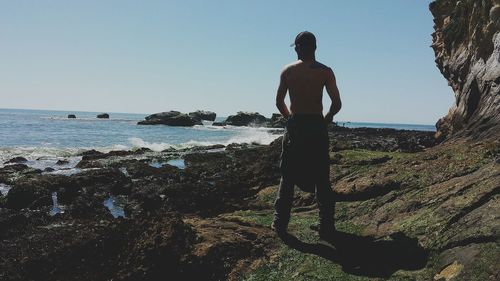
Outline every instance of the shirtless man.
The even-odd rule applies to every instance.
[[[319,234],[321,240],[331,244],[335,230],[334,221],[334,200],[329,181],[329,161],[327,124],[331,123],[334,117],[339,111],[341,107],[341,101],[333,70],[315,60],[316,38],[312,33],[306,31],[300,33],[296,36],[294,46],[298,56],[298,60],[286,66],[281,74],[279,87],[277,91],[276,105],[283,117],[287,119],[286,133],[283,139],[283,148],[280,166],[282,175],[278,194],[275,204],[275,214],[272,227],[281,238],[286,232],[293,200],[294,186],[308,185],[312,187],[310,191],[315,192],[319,210]],[[332,103],[327,114],[323,117],[323,108],[322,101],[323,89],[325,87]],[[290,95],[290,112],[285,103],[285,97],[288,91]]]

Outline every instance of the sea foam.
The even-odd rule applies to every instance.
[[[178,144],[159,142],[149,142],[137,137],[128,138],[131,148],[148,148],[157,152],[172,148],[179,149],[188,148],[198,146],[207,146],[219,144],[226,145],[234,143],[240,144],[245,143],[251,143],[267,145],[280,136],[279,134],[272,133],[278,129],[268,128],[240,127],[228,126],[224,127],[218,126],[195,126],[194,129],[205,130],[229,130],[235,133],[233,136],[224,140],[219,140],[205,141],[192,139],[186,142]]]

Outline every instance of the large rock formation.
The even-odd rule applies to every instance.
[[[273,113],[271,118],[269,121],[269,126],[275,128],[284,128],[286,125],[286,119],[279,113]]]
[[[29,161],[25,158],[20,156],[12,158],[11,159],[3,163],[6,164],[19,163],[23,163]]]
[[[202,120],[215,121],[216,117],[216,113],[211,111],[199,110],[198,110],[194,112],[190,112],[188,115],[191,117],[201,121]]]
[[[159,125],[180,126],[187,126],[202,125],[201,120],[196,119],[186,114],[184,114],[178,111],[170,111],[166,112],[163,112],[150,115],[146,117],[144,121],[138,122],[138,125]]]
[[[213,124],[213,125],[218,126],[233,125],[231,126],[266,126],[268,121],[267,118],[260,114],[256,112],[244,112],[240,111],[235,115],[230,115],[225,121],[218,123],[218,122]]]
[[[449,111],[448,115],[439,120],[436,125],[438,131],[437,136],[442,139],[452,136],[481,137],[490,137],[498,135],[500,119],[500,0],[464,0],[460,1],[448,0],[438,0],[430,3],[430,9],[434,17],[435,29],[432,46],[435,52],[437,65],[440,70],[455,92],[456,102]]]

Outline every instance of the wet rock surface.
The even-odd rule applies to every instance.
[[[258,126],[263,125],[267,123],[267,118],[260,114],[256,112],[245,112],[239,111],[241,112],[237,112],[237,114],[228,116],[226,120],[220,123],[214,123],[214,125],[225,126],[225,125],[240,126]]]
[[[433,146],[437,143],[432,132],[404,130],[400,130],[385,128],[357,128],[353,129],[345,127],[331,125],[330,130],[330,138],[333,143],[333,150],[338,151],[348,149],[364,149],[382,151],[418,152]]]
[[[201,120],[191,116],[187,114],[182,113],[178,111],[169,111],[167,112],[156,113],[145,117],[145,120],[138,122],[138,125],[157,125],[180,126],[188,126],[188,127],[196,125],[202,125]]]
[[[271,118],[267,118],[259,113],[257,112],[237,112],[237,114],[228,116],[225,121],[219,122],[214,122],[213,125],[216,126],[224,126],[228,125],[235,126],[265,127],[272,128],[284,128],[286,125],[286,119],[283,118],[281,114],[277,113],[272,114]]]
[[[5,162],[4,164],[21,163],[29,161],[26,158],[22,157],[15,157]]]
[[[211,111],[199,110],[198,110],[194,112],[190,112],[188,115],[193,118],[197,120],[200,120],[215,121],[216,117],[216,113]]]
[[[162,280],[165,275],[175,279],[236,280],[250,276],[265,264],[272,267],[275,257],[282,255],[283,245],[269,227],[273,211],[273,202],[279,181],[279,158],[281,150],[281,137],[269,145],[236,145],[204,147],[156,152],[147,149],[108,152],[88,151],[81,154],[80,172],[69,175],[46,174],[22,164],[11,164],[0,168],[0,183],[11,186],[7,196],[0,196],[0,252],[1,280],[109,280]],[[473,276],[475,267],[487,267],[490,273],[497,269],[491,260],[498,257],[487,253],[487,249],[498,249],[499,220],[497,216],[500,173],[497,160],[500,149],[498,142],[448,142],[436,145],[428,132],[332,127],[330,133],[331,182],[337,197],[337,225],[352,224],[363,231],[360,237],[346,232],[342,239],[375,258],[382,251],[387,258],[376,266],[339,248],[340,254],[331,253],[301,244],[291,244],[287,247],[317,254],[320,258],[342,266],[342,271],[350,276],[383,277],[397,276],[397,270],[406,270],[410,276],[424,280],[439,273],[456,260],[463,268],[460,276]],[[294,217],[313,223],[317,217],[314,195],[296,192]],[[114,217],[103,203],[117,197],[124,198],[123,216]],[[477,256],[457,257],[458,249],[466,247],[479,251]],[[181,168],[168,164],[171,159],[182,159],[185,166]],[[54,193],[63,212],[53,213]],[[411,257],[398,250],[405,245],[414,251]],[[303,231],[308,225],[295,228],[292,221],[291,231]]]

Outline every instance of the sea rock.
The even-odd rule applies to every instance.
[[[34,185],[35,181],[23,181],[13,186],[7,195],[7,208],[18,210],[25,208],[29,206],[36,201],[42,198],[50,197],[51,193],[50,189],[47,183],[40,181],[36,181],[37,184]]]
[[[261,126],[266,124],[267,122],[267,118],[262,115],[256,112],[245,112],[239,111],[236,115],[232,115],[227,118],[223,123],[224,125],[241,126]]]
[[[434,137],[434,132],[403,130],[390,129],[388,128],[354,128],[340,127],[336,126],[329,129],[329,134],[331,142],[330,146],[333,151],[337,151],[351,149],[364,149],[376,151],[390,151],[413,152],[417,152],[433,146],[437,143]]]
[[[168,165],[164,165],[159,168],[152,167],[149,163],[143,161],[139,161],[134,159],[121,164],[126,168],[127,172],[131,177],[136,179],[140,178],[151,177],[156,177],[165,179],[169,178],[173,178],[178,179],[178,173],[179,169],[175,167]]]
[[[76,118],[76,115],[72,114],[69,114],[67,118],[74,119]]]
[[[5,166],[1,168],[0,169],[0,174],[3,173],[7,174],[12,173],[24,171],[30,169],[27,165],[23,164],[13,164]]]
[[[194,112],[190,112],[188,115],[193,118],[197,120],[202,120],[215,121],[216,115],[216,113],[211,111],[198,110]]]
[[[90,170],[75,174],[61,179],[59,183],[51,188],[57,188],[59,201],[63,203],[70,203],[78,196],[83,194],[88,197],[101,196],[105,194],[124,194],[128,193],[128,184],[130,183],[130,179],[125,176],[122,172],[117,169],[110,168]]]
[[[187,126],[202,125],[201,120],[198,120],[186,114],[184,114],[178,111],[170,111],[166,112],[163,112],[150,115],[146,117],[144,121],[138,122],[138,125],[157,125],[180,126]]]
[[[31,208],[34,203],[46,197],[50,198],[51,192],[57,192],[59,202],[63,204],[71,203],[77,197],[83,195],[98,201],[107,194],[128,194],[130,179],[117,169],[111,168],[104,169],[97,169],[85,171],[70,176],[47,174],[36,174],[19,178],[13,185],[7,196],[7,207],[13,209],[17,210],[28,207]]]
[[[437,66],[447,80],[455,93],[456,101],[449,111],[447,115],[439,120],[436,125],[438,131],[436,135],[440,140],[453,136],[458,137],[462,136],[478,138],[498,136],[500,132],[500,28],[499,20],[500,10],[500,3],[495,0],[485,0],[481,1],[473,0],[452,1],[438,0],[430,3],[430,9],[434,17],[433,49],[435,53]]]
[[[279,113],[273,113],[271,118],[269,121],[269,127],[278,128],[284,128],[286,125],[286,119]]]
[[[18,164],[13,164],[7,165],[1,168],[0,169],[0,183],[12,184],[19,180],[21,176],[32,176],[41,173],[42,171],[38,169],[31,168],[24,164]]]
[[[69,205],[67,211],[71,217],[75,218],[98,219],[96,218],[103,219],[111,219],[112,216],[108,209],[104,206],[100,200],[92,200],[95,198],[81,196],[77,196],[73,201],[71,205]]]
[[[81,153],[78,154],[78,156],[82,156],[82,160],[88,160],[100,158],[100,157],[105,154],[101,152],[93,149],[91,150],[85,151]]]
[[[98,115],[97,114],[97,118],[102,119],[109,119],[109,114],[105,113],[103,113]]]
[[[212,126],[225,126],[226,125],[225,122],[214,122],[213,121]]]
[[[5,162],[4,163],[4,164],[19,163],[23,163],[29,161],[26,158],[22,157],[15,157]]]
[[[89,166],[81,166],[84,162],[88,162],[94,160],[104,159],[113,157],[117,157],[133,155],[140,155],[149,152],[153,151],[152,150],[148,148],[139,148],[141,149],[133,150],[113,150],[106,153],[104,153],[94,150],[94,149],[83,152],[78,155],[82,157],[82,161],[78,162],[77,168],[89,168]]]

